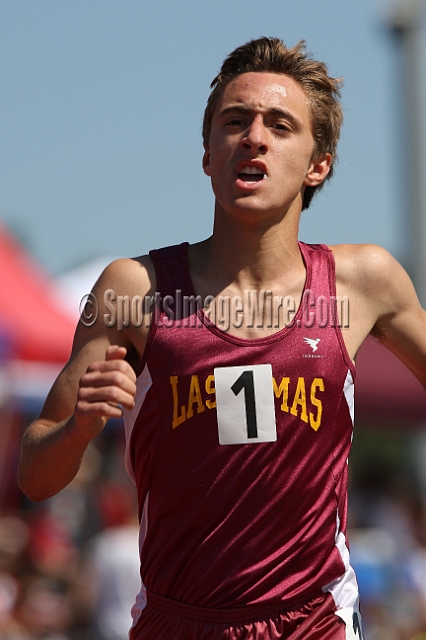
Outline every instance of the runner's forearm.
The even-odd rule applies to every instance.
[[[79,470],[82,458],[91,438],[76,429],[74,415],[66,420],[56,425],[39,420],[32,424],[24,435],[18,477],[19,486],[30,499],[37,502],[48,499],[60,491],[72,481]]]

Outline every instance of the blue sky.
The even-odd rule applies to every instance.
[[[291,46],[304,37],[310,52],[327,63],[331,74],[345,77],[343,96],[345,119],[336,176],[302,216],[301,238],[309,242],[372,242],[383,245],[402,260],[407,248],[401,192],[400,90],[395,52],[382,20],[385,5],[373,0],[302,0],[271,0],[267,3],[237,0],[183,0],[173,3],[168,0],[2,0],[0,4],[0,218],[23,239],[37,259],[52,273],[59,273],[95,255],[140,255],[152,248],[184,241],[199,241],[212,233],[213,201],[209,182],[201,169],[201,121],[210,83],[225,56],[238,45],[261,35],[278,36]]]

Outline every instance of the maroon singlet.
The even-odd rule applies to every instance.
[[[135,630],[142,625],[147,591],[189,605],[222,609],[281,603],[285,607],[330,591],[339,610],[349,612],[357,607],[358,594],[355,576],[350,566],[346,535],[347,491],[347,460],[352,439],[354,367],[346,350],[334,310],[335,274],[333,255],[327,246],[299,244],[306,267],[306,279],[303,300],[291,325],[267,337],[251,340],[231,336],[210,322],[201,309],[185,317],[183,299],[195,296],[189,272],[186,244],[151,252],[157,275],[157,290],[164,302],[152,326],[137,382],[136,407],[124,413],[127,443],[126,466],[138,490],[141,521],[141,566],[142,588],[133,611]],[[268,375],[276,440],[260,442],[262,429],[258,371],[262,372],[263,388]],[[216,406],[215,381],[228,380],[233,393],[224,388],[220,410]],[[239,402],[234,424],[231,402]],[[220,444],[226,437],[236,438],[236,444]],[[247,439],[232,433],[244,429]]]

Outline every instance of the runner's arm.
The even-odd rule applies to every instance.
[[[377,318],[371,332],[378,340],[398,357],[411,371],[426,389],[426,312],[421,306],[412,283],[408,275],[401,265],[386,251],[378,247],[374,247],[364,265],[364,285],[372,303],[376,308]]]
[[[55,382],[48,396],[38,419],[30,425],[24,435],[18,478],[19,485],[29,498],[35,501],[45,500],[64,488],[75,476],[79,469],[83,455],[89,443],[100,432],[111,417],[121,417],[121,407],[133,408],[136,376],[132,367],[126,359],[136,350],[128,331],[118,331],[117,326],[107,327],[103,317],[103,308],[101,303],[97,320],[93,326],[85,327],[80,321],[77,327],[71,356],[69,361]],[[101,301],[106,290],[113,288],[123,293],[132,292],[132,287],[123,282],[123,276],[127,275],[130,282],[136,281],[138,293],[149,290],[148,277],[145,272],[145,287],[141,286],[141,264],[130,265],[131,261],[119,261],[125,265],[114,263],[108,267],[95,286],[94,291],[97,300]],[[143,327],[137,335],[142,337],[137,346],[139,351],[143,349]]]

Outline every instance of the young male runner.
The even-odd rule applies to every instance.
[[[63,488],[75,476],[85,449],[110,418],[124,414],[127,442],[127,467],[138,489],[141,521],[141,573],[143,584],[133,612],[132,640],[271,639],[337,640],[362,638],[356,580],[350,564],[345,530],[347,467],[353,424],[354,357],[370,332],[401,359],[426,386],[426,318],[405,270],[384,250],[373,245],[330,247],[298,243],[299,218],[314,194],[331,175],[342,117],[339,101],[339,81],[328,76],[325,65],[308,57],[302,44],[288,50],[279,39],[260,38],[235,50],[226,60],[213,84],[204,119],[204,171],[211,179],[216,198],[213,236],[201,243],[166,248],[137,259],[115,261],[104,272],[92,290],[100,306],[98,319],[90,328],[79,322],[70,361],[54,384],[40,416],[25,434],[19,479],[22,489],[34,500],[44,500]],[[141,298],[158,292],[151,327],[134,319],[120,331],[113,313],[120,296],[128,296],[135,310]],[[343,321],[344,311],[335,299],[350,300],[350,322]],[[188,300],[198,294],[205,309],[191,310]],[[260,318],[253,322],[253,304],[260,306]]]

